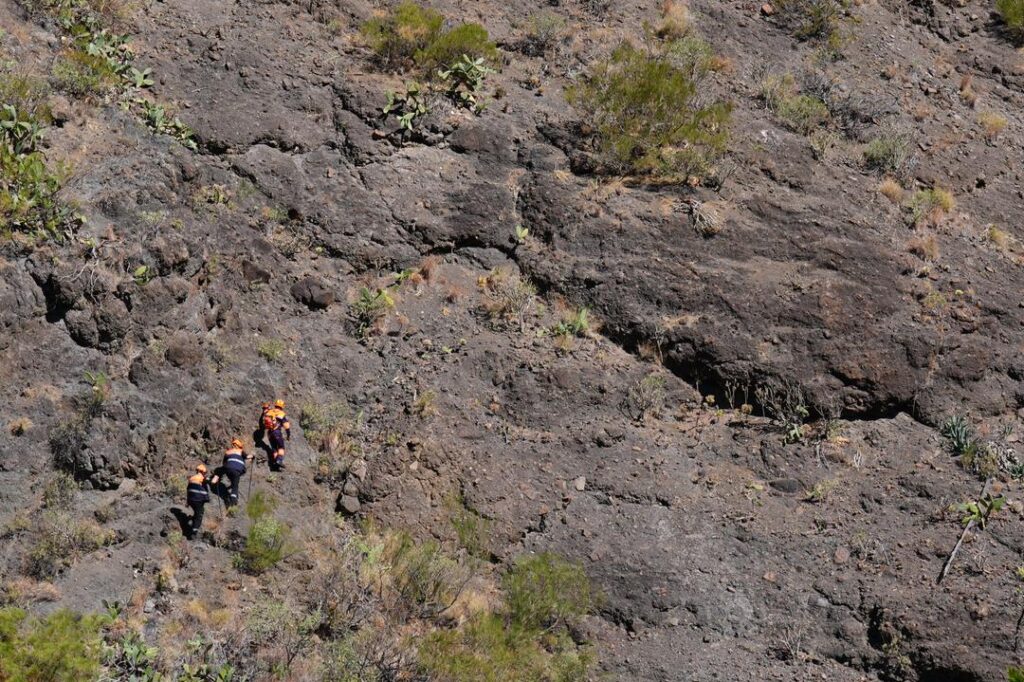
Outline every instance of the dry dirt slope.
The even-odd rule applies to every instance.
[[[404,78],[380,74],[357,37],[376,5],[171,1],[141,6],[126,23],[138,64],[153,70],[152,94],[194,128],[198,149],[191,151],[109,102],[54,99],[59,124],[47,131],[48,155],[75,168],[67,190],[88,219],[77,241],[25,250],[6,245],[0,289],[0,349],[9,420],[30,418],[32,427],[2,443],[2,520],[12,529],[20,513],[36,511],[51,468],[50,435],[74,414],[86,370],[110,376],[110,395],[77,456],[86,487],[74,502],[83,515],[112,504],[116,544],[80,558],[56,578],[57,604],[87,610],[151,590],[174,519],[166,483],[253,420],[253,406],[269,395],[284,395],[292,405],[342,403],[365,417],[356,437],[368,460],[358,515],[452,541],[444,500],[456,491],[494,523],[493,552],[501,562],[525,551],[550,549],[580,561],[607,598],[588,626],[604,671],[615,679],[824,679],[995,680],[1014,662],[1021,508],[1012,504],[968,544],[943,585],[932,584],[960,528],[948,505],[978,495],[982,483],[956,466],[934,426],[961,411],[1005,450],[1015,443],[1022,390],[1020,275],[1023,59],[1002,33],[989,2],[870,2],[851,7],[841,59],[832,61],[751,2],[692,2],[695,24],[727,62],[708,87],[734,104],[729,178],[723,188],[646,187],[588,175],[562,88],[660,11],[657,3],[516,2],[437,2],[448,17],[484,23],[501,46],[505,66],[486,85],[505,94],[479,116],[439,106],[416,141],[402,145],[379,109]],[[178,580],[190,590],[139,616],[155,638],[195,594],[211,596],[245,580],[239,608],[302,577],[302,558],[259,582],[238,576],[222,548],[197,549]],[[945,214],[909,227],[906,208],[877,192],[881,177],[863,167],[864,144],[891,127],[910,135],[915,160],[903,182],[907,200],[924,187],[946,187],[956,202]],[[799,382],[817,413],[843,407],[840,436],[827,439],[823,423],[794,445],[764,419],[707,407],[702,394],[739,405],[760,386]],[[339,490],[312,482],[315,454],[299,434],[289,474],[256,482],[286,498],[281,513],[304,537],[317,537]],[[757,97],[764,76],[789,74],[831,97],[834,123],[810,137],[793,131]],[[59,28],[8,0],[0,0],[6,59],[44,75],[61,49]],[[532,311],[523,327],[493,328],[477,279],[505,267],[536,283],[547,308]],[[429,275],[401,285],[383,333],[358,341],[347,304],[363,284],[377,286],[430,258]],[[665,409],[638,424],[621,407],[632,386],[652,371],[667,377]],[[566,348],[537,333],[584,304],[603,328]],[[544,57],[520,50],[530,17],[544,11],[565,20],[562,36]],[[691,230],[682,201],[721,201],[726,215],[722,232],[709,239]],[[0,554],[8,581],[22,574],[30,530],[8,532]],[[337,299],[323,308],[301,289],[324,289]],[[1005,130],[986,135],[985,113],[1005,118]],[[512,239],[519,223],[532,233],[523,246]]]

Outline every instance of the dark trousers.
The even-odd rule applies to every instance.
[[[269,438],[272,451],[273,451],[272,462],[275,467],[279,467],[283,466],[284,462],[285,438],[283,434],[280,430],[269,431]]]
[[[193,512],[190,525],[190,538],[195,537],[201,528],[204,514],[205,501],[198,502],[196,501],[189,501],[188,504]]]
[[[225,467],[224,473],[230,481],[229,496],[229,506],[237,504],[239,499],[239,481],[244,472],[229,467]]]

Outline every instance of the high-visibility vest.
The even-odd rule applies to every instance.
[[[224,464],[226,467],[244,472],[246,469],[246,460],[244,451],[239,448],[228,448],[225,452]]]
[[[207,483],[207,479],[205,475],[201,473],[197,473],[189,477],[187,489],[187,498],[188,502],[205,502],[209,501],[210,495]]]

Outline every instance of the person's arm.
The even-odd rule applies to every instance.
[[[290,441],[290,423],[286,418],[284,422],[284,427],[287,439]]]

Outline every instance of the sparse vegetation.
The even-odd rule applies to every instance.
[[[794,36],[801,39],[813,39],[834,41],[838,39],[838,35],[848,0],[776,0],[776,5],[782,18],[792,29]]]
[[[484,682],[543,680],[583,680],[592,659],[586,650],[575,646],[567,628],[592,608],[593,600],[588,580],[580,567],[550,554],[541,554],[520,559],[506,576],[503,585],[506,598],[505,608],[502,612],[478,614],[459,629],[437,631],[427,636],[421,646],[421,666],[433,679],[455,682],[465,680]]]
[[[33,426],[31,419],[24,417],[18,417],[10,422],[8,425],[8,431],[12,436],[19,437],[27,433]]]
[[[566,21],[557,14],[550,12],[542,12],[530,16],[527,23],[526,34],[521,43],[523,52],[531,56],[543,56],[553,49],[562,38],[566,28]]]
[[[493,522],[471,508],[460,493],[449,497],[446,501],[446,506],[451,523],[455,531],[460,545],[470,556],[488,561],[492,555],[491,547],[492,543],[491,535]]]
[[[1024,35],[1024,0],[996,0],[996,8],[1000,15],[1008,31],[1012,34],[1014,38],[1020,40]]]
[[[339,481],[343,477],[349,461],[361,451],[356,436],[362,420],[362,411],[354,416],[346,404],[338,402],[325,404],[308,403],[302,406],[300,414],[300,425],[307,442],[319,452],[317,468],[318,481]]]
[[[901,184],[893,178],[884,178],[878,187],[878,191],[891,202],[898,205],[902,203],[905,193]]]
[[[911,161],[912,155],[911,139],[907,133],[891,130],[883,133],[871,140],[864,150],[865,165],[871,169],[883,174],[890,174],[898,178],[905,174]]]
[[[37,540],[27,555],[25,569],[26,574],[38,579],[47,579],[53,577],[80,555],[93,551],[113,541],[114,533],[103,529],[91,521],[77,521],[65,510],[52,510],[44,512],[35,530]]]
[[[632,418],[638,421],[644,421],[647,416],[660,410],[664,402],[666,380],[663,375],[655,374],[649,374],[635,382],[628,390],[624,403],[625,412]]]
[[[14,682],[27,681],[69,682],[73,680],[97,679],[103,648],[101,632],[103,621],[99,616],[82,616],[67,610],[60,610],[43,617],[30,616],[23,610],[9,607],[0,609],[0,678]]]
[[[412,82],[407,84],[404,92],[387,92],[387,102],[382,109],[382,113],[385,117],[392,115],[396,116],[402,129],[411,132],[416,129],[416,121],[430,112],[425,89],[418,83]]]
[[[507,324],[517,323],[520,333],[525,332],[527,314],[536,301],[536,290],[534,286],[514,272],[499,269],[495,269],[487,278],[482,278],[481,283],[489,300],[486,308],[492,320],[501,321]]]
[[[137,98],[133,102],[145,124],[155,133],[169,136],[176,140],[184,147],[193,151],[197,150],[198,146],[194,138],[193,131],[176,116],[168,113],[167,107],[143,98]]]
[[[695,200],[687,202],[687,211],[692,229],[702,237],[709,238],[721,233],[725,220],[725,206],[719,202],[705,202]]]
[[[437,414],[437,393],[429,389],[416,394],[410,407],[410,413],[420,418],[424,419]]]
[[[71,505],[78,490],[78,486],[73,477],[64,472],[57,472],[47,483],[43,491],[43,506],[48,509],[67,510]]]
[[[669,52],[658,45],[639,48],[627,42],[620,45],[609,58],[595,65],[589,75],[567,91],[568,100],[582,112],[585,126],[594,130],[598,159],[609,171],[655,177],[670,180],[684,180],[689,176],[709,173],[727,146],[731,106],[726,102],[708,101],[699,88],[701,80],[678,66]]]
[[[828,122],[830,114],[828,108],[822,100],[816,95],[801,93],[791,73],[783,75],[767,75],[760,83],[760,98],[768,109],[774,113],[789,130],[805,135],[809,135]]]
[[[477,99],[477,93],[482,87],[485,77],[493,71],[487,67],[483,58],[472,58],[467,55],[463,55],[448,68],[441,70],[438,74],[448,97],[457,104],[478,114],[484,110],[484,104]]]
[[[955,207],[955,201],[952,194],[947,190],[937,187],[917,191],[910,199],[909,206],[913,224],[917,225],[924,224],[936,225]]]
[[[964,503],[961,503],[956,506],[957,511],[962,514],[962,524],[966,526],[972,523],[977,524],[981,529],[985,528],[991,515],[1002,509],[1007,499],[1001,495],[995,497],[990,493],[986,493],[980,500],[970,500]]]
[[[389,288],[380,288],[371,291],[368,287],[361,287],[357,297],[350,307],[350,312],[355,321],[357,335],[361,337],[367,336],[369,332],[380,324],[395,307],[394,299],[389,292]]]
[[[47,114],[41,102],[41,93],[33,90],[33,86],[26,81],[11,82],[6,79],[15,77],[0,75],[0,82],[6,81],[1,89],[9,99],[0,103],[0,237],[8,237],[15,233],[21,233],[35,239],[50,238],[60,240],[68,237],[76,221],[71,211],[58,197],[66,170],[61,168],[54,170],[49,168],[42,152],[37,149],[47,124]],[[16,108],[19,102],[24,108]]]
[[[407,1],[397,6],[393,11],[374,18],[364,24],[361,31],[382,65],[390,70],[403,71],[416,67],[426,72],[448,66],[463,55],[492,62],[497,61],[497,48],[489,38],[487,31],[480,24],[464,23],[448,28],[444,16],[435,10],[426,8],[415,2]]]
[[[805,402],[804,393],[799,385],[789,382],[785,382],[779,385],[767,383],[755,388],[755,397],[761,407],[762,415],[769,417],[783,431],[783,441],[787,444],[802,442],[805,435],[804,422],[810,414]]]
[[[814,503],[821,503],[827,500],[834,490],[838,487],[839,483],[838,479],[824,479],[816,484],[805,496],[806,501]]]
[[[235,567],[248,573],[258,575],[273,567],[294,551],[290,543],[290,528],[274,516],[276,501],[262,491],[255,491],[246,505],[246,513],[252,522],[242,550],[235,557]]]
[[[978,114],[977,119],[982,128],[983,134],[987,141],[991,142],[995,141],[1007,126],[1007,118],[995,112],[986,111]]]
[[[287,345],[283,340],[277,339],[261,339],[257,344],[257,352],[262,358],[269,362],[274,362],[278,361],[287,349]]]
[[[580,307],[570,313],[551,330],[553,334],[557,336],[578,337],[585,337],[589,335],[591,325],[590,320],[589,309],[585,307]]]

